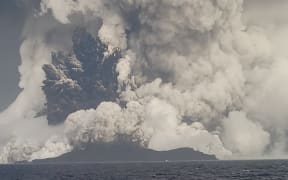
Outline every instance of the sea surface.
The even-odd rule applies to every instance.
[[[50,164],[42,165],[26,165],[22,164],[16,165],[4,165],[0,166],[0,180],[103,180],[151,180],[155,179],[160,180],[172,180],[176,179],[183,180],[231,180],[235,179],[246,180],[283,180],[288,179],[288,161],[202,161],[194,162],[165,162],[143,163],[114,163],[86,164],[82,163],[74,164],[62,164],[54,165]]]

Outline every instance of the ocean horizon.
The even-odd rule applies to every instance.
[[[227,161],[217,160],[203,160],[205,161],[173,162],[107,162],[85,163],[81,162],[77,163],[43,164],[16,164],[0,165],[0,174],[1,180],[75,180],[81,179],[86,180],[96,180],[101,179],[106,180],[114,179],[118,180],[135,179],[139,180],[158,179],[188,179],[207,180],[211,179],[228,180],[235,179],[239,180],[256,179],[288,179],[288,160],[231,160]]]

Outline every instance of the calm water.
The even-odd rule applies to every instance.
[[[189,180],[187,179],[204,180],[212,179],[219,180],[243,179],[247,180],[250,179],[254,180],[263,179],[268,180],[279,179],[288,179],[288,161],[234,161],[227,162],[223,161],[217,162],[212,160],[211,162],[161,163],[131,163],[123,164],[119,163],[111,164],[93,164],[49,165],[10,165],[0,166],[0,180],[81,180],[96,180],[100,179],[115,180],[146,180],[155,179],[159,180],[174,179]]]

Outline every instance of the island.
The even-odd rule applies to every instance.
[[[64,154],[59,157],[47,159],[39,160],[35,160],[31,163],[84,163],[121,162],[160,162],[191,161],[198,161],[217,160],[214,155],[207,155],[203,153],[194,150],[190,148],[182,148],[173,150],[165,151],[157,151],[141,147],[135,144],[121,143],[94,143],[81,148],[76,149],[71,152]]]

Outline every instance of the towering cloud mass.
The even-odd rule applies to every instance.
[[[69,114],[81,109],[96,107],[103,101],[115,101],[117,94],[117,79],[116,66],[119,58],[121,57],[119,49],[114,50],[112,53],[105,56],[105,53],[109,48],[98,39],[95,39],[83,29],[76,29],[73,36],[73,47],[75,55],[65,55],[61,53],[52,54],[52,64],[48,64],[43,67],[47,79],[45,80],[43,89],[45,93],[47,101],[47,118],[50,124],[55,124],[63,122]]]
[[[288,103],[287,85],[288,74],[286,70],[288,66],[287,54],[275,50],[276,44],[270,33],[258,26],[242,23],[243,0],[80,0],[41,0],[41,13],[28,21],[24,33],[25,39],[21,47],[22,63],[20,67],[22,92],[16,100],[1,116],[0,162],[9,162],[57,156],[83,144],[100,141],[111,142],[125,136],[127,141],[137,142],[145,147],[157,150],[166,150],[184,147],[189,147],[208,154],[214,154],[220,159],[238,158],[285,157],[287,150],[287,122],[288,114],[285,109]],[[35,134],[39,134],[39,130],[43,132],[43,136],[35,138]],[[13,132],[4,131],[8,126]]]

